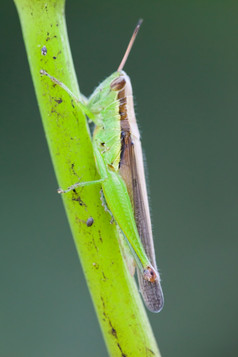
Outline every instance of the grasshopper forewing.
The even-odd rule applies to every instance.
[[[133,97],[131,81],[124,71],[120,78],[120,82],[124,81],[124,86],[118,94],[118,98],[120,102],[119,109],[121,117],[121,152],[119,172],[126,184],[127,188],[132,204],[134,211],[134,215],[139,235],[145,251],[153,267],[157,269],[156,264],[154,246],[152,232],[148,198],[146,186],[142,151],[140,139],[140,135],[137,124],[134,109]],[[159,277],[153,282],[144,279],[140,269],[137,269],[140,288],[140,290],[146,305],[150,311],[157,312],[162,309],[164,300]]]

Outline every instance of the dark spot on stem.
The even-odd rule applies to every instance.
[[[119,343],[117,343],[117,345],[118,347],[121,352],[121,356],[123,357],[127,357],[126,354],[125,355],[122,351],[122,349]]]
[[[41,50],[41,54],[44,56],[46,56],[47,52],[47,50],[46,46],[43,46]]]
[[[58,99],[54,99],[56,103],[57,102],[59,104],[60,104],[64,101],[60,98]]]
[[[95,220],[91,217],[89,217],[86,223],[87,225],[87,227],[91,227],[93,225],[94,221]]]
[[[155,354],[150,348],[146,347],[146,348],[150,353],[151,354],[154,356]]]
[[[84,206],[87,207],[87,205],[83,202],[81,198],[77,193],[75,189],[73,189],[74,194],[74,198],[73,196],[72,201],[74,201],[78,202],[80,206]]]

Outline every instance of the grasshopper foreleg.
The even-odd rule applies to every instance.
[[[51,81],[59,86],[69,94],[69,95],[86,115],[87,115],[89,119],[93,121],[94,117],[94,114],[90,111],[85,103],[87,102],[87,101],[86,97],[81,94],[81,100],[79,100],[69,88],[63,83],[59,81],[59,80],[52,76],[44,70],[42,70],[44,69],[40,70],[40,74],[46,76],[51,79]]]

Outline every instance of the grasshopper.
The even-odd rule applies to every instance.
[[[139,132],[134,111],[132,88],[130,79],[123,69],[132,46],[141,24],[141,19],[135,29],[124,56],[117,70],[100,84],[94,91],[87,101],[87,103],[79,101],[69,89],[62,83],[42,69],[41,74],[47,76],[55,83],[67,91],[87,116],[95,125],[92,142],[97,170],[100,176],[100,180],[94,181],[77,183],[65,190],[59,188],[58,193],[66,193],[80,186],[95,184],[101,184],[106,203],[114,219],[121,230],[126,241],[129,246],[137,265],[138,278],[141,294],[148,309],[153,312],[158,312],[162,309],[164,301],[160,281],[160,277],[156,265],[151,223],[145,178],[142,151]]]

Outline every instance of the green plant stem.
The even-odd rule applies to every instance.
[[[160,356],[152,331],[134,280],[130,275],[121,254],[116,225],[110,223],[111,217],[104,209],[100,200],[100,184],[77,189],[62,196],[75,243],[102,330],[110,356]],[[32,76],[51,156],[60,188],[66,188],[79,180],[88,181],[99,179],[96,171],[89,132],[84,116],[80,110],[65,92],[46,77],[40,75],[40,70],[45,70],[70,88],[75,95],[80,95],[75,74],[68,41],[64,15],[64,0],[15,0],[20,19]],[[87,226],[87,220],[93,217],[93,225]]]

